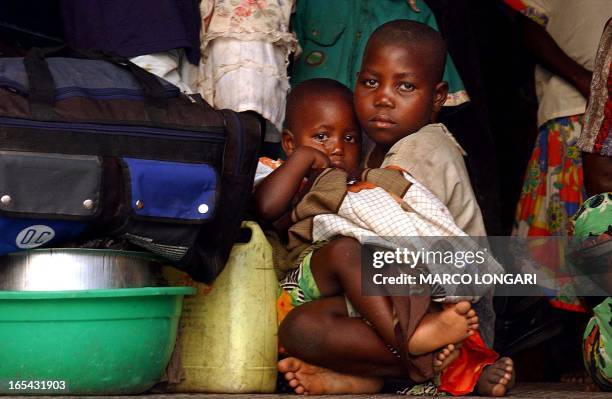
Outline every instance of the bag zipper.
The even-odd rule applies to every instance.
[[[58,101],[77,96],[98,100],[126,99],[143,100],[145,97],[141,90],[125,88],[96,88],[74,87],[64,87],[55,90],[55,101]],[[15,94],[27,97],[29,93],[23,85],[8,79],[0,78],[0,87],[1,87]],[[177,97],[181,91],[177,88],[171,88],[165,87],[165,93],[167,98]]]
[[[142,126],[120,125],[113,125],[84,123],[36,121],[16,118],[0,117],[0,126],[19,128],[32,128],[42,130],[62,130],[77,131],[113,135],[128,135],[140,137],[158,138],[161,136],[166,136],[181,139],[205,139],[212,142],[224,142],[225,138],[221,135],[225,130],[221,127],[210,127],[205,131],[191,131],[168,128],[159,128]]]
[[[63,100],[71,97],[80,96],[96,100],[128,99],[143,100],[145,97],[140,90],[132,89],[123,89],[125,88],[118,89],[102,88],[98,89],[90,88],[68,87],[64,88],[56,89],[55,94],[55,101]],[[165,90],[166,98],[177,97],[180,91],[175,88],[166,88]]]

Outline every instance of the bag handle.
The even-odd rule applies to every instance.
[[[34,117],[45,119],[57,119],[57,115],[54,109],[55,98],[55,84],[47,62],[45,58],[52,56],[65,56],[76,58],[107,61],[130,72],[142,88],[145,98],[145,110],[150,120],[158,123],[165,119],[168,101],[167,101],[165,88],[156,76],[133,63],[127,58],[103,51],[84,51],[71,49],[65,46],[51,48],[32,48],[23,60],[29,83],[29,99],[30,109]]]

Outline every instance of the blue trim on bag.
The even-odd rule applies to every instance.
[[[186,221],[204,221],[212,218],[215,212],[218,181],[218,177],[214,168],[206,164],[181,163],[130,158],[121,158],[127,167],[129,180],[128,187],[130,191],[130,205],[135,216]]]

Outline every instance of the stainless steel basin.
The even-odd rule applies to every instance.
[[[29,250],[0,257],[0,290],[25,291],[52,291],[151,287],[167,285],[161,275],[159,260],[148,253],[92,249],[54,249]]]

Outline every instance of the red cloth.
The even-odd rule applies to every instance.
[[[483,370],[486,366],[494,363],[498,359],[499,354],[486,346],[483,341],[478,331],[476,332],[463,341],[458,358],[451,363],[443,372],[441,376],[441,383],[438,389],[456,396],[461,396],[473,392]]]

